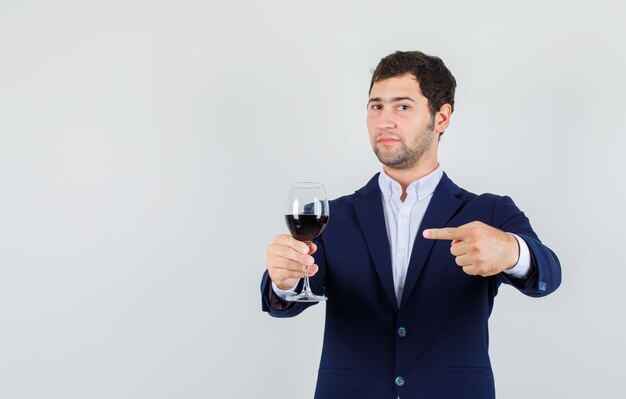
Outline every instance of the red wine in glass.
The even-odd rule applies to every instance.
[[[320,235],[328,221],[328,215],[322,215],[320,216],[308,214],[300,214],[296,215],[287,215],[285,216],[288,228],[292,236],[300,241],[307,242],[311,242]]]

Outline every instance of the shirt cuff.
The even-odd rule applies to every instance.
[[[287,298],[285,297],[296,295],[296,294],[295,290],[300,280],[298,279],[296,283],[291,289],[287,290],[284,290],[280,289],[272,280],[272,288],[274,292],[280,299],[284,300]]]
[[[531,263],[530,252],[528,247],[524,240],[520,237],[512,233],[507,233],[515,237],[518,242],[519,246],[519,258],[517,264],[513,267],[504,271],[504,273],[511,276],[519,279],[524,278],[527,276],[530,270]]]

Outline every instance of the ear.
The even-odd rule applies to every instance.
[[[435,115],[435,123],[434,128],[437,133],[443,133],[449,125],[452,111],[452,108],[450,104],[447,103],[442,105]]]

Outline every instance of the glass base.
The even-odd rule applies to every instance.
[[[295,302],[317,302],[326,301],[328,298],[322,295],[316,295],[312,293],[301,292],[300,294],[286,297],[285,299],[286,301]]]

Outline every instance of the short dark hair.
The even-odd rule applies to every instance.
[[[454,77],[439,57],[427,55],[418,51],[398,51],[381,59],[373,73],[369,90],[370,93],[375,82],[410,73],[416,78],[419,84],[423,95],[428,99],[431,116],[435,115],[442,105],[448,103],[454,110],[454,96],[456,85],[456,81]]]

